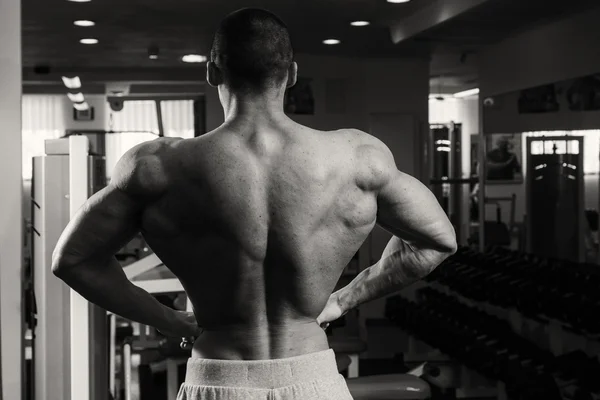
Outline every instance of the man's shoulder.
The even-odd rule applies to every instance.
[[[356,129],[345,129],[343,134],[347,135],[354,149],[356,157],[357,157],[362,161],[380,168],[385,168],[386,165],[394,164],[391,151],[385,143],[376,137],[363,131]]]
[[[395,162],[391,151],[386,144],[376,137],[358,129],[343,129],[340,133],[345,136],[352,149],[352,157],[355,161],[357,167],[358,179],[359,184],[367,188],[373,189],[378,187],[386,181],[392,171],[396,170]]]
[[[386,144],[376,137],[368,133],[358,129],[350,128],[346,128],[335,131],[335,135],[341,136],[345,139],[352,145],[356,148],[365,151],[386,152],[390,151]]]
[[[171,180],[171,172],[173,163],[177,160],[179,151],[178,146],[184,139],[178,138],[160,138],[134,146],[124,154],[117,164],[111,178],[111,184],[115,185],[119,188],[133,195],[146,196],[154,196],[162,194],[168,187]]]

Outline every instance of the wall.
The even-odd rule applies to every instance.
[[[413,159],[414,171],[404,170],[406,172],[424,181],[428,178],[426,154],[427,144],[427,135],[429,130],[428,115],[429,71],[429,61],[424,59],[411,59],[381,60],[365,60],[366,94],[366,109],[370,114],[379,113],[393,113],[411,115],[414,120],[414,134],[415,148],[407,148],[401,136],[395,141],[388,141],[387,143],[397,160],[401,158]],[[378,132],[369,132],[376,136]]]
[[[0,185],[2,192],[0,199],[0,397],[9,400],[21,398],[22,345],[21,288],[23,259],[22,254],[23,222],[21,213],[22,207],[21,168],[21,70],[21,5],[19,0],[1,0],[0,5],[0,85],[2,91],[0,98],[0,121],[2,121],[2,131],[0,138]]]
[[[555,112],[543,113],[519,113],[518,106],[520,91],[516,91],[499,95],[493,96],[494,106],[484,107],[483,130],[487,133],[518,133],[532,131],[577,130],[600,129],[600,111],[570,111],[564,93],[568,90],[571,81],[555,84],[556,92],[561,94],[556,97],[559,104],[559,110]],[[597,72],[600,72],[600,67]]]
[[[483,50],[479,58],[479,80],[482,99],[493,95],[496,101],[493,109],[484,108],[484,133],[501,133],[546,130],[600,129],[600,113],[596,112],[577,113],[564,111],[553,114],[538,114],[518,115],[517,110],[517,91],[545,84],[559,82],[600,72],[600,52],[597,45],[600,38],[600,30],[598,26],[600,7],[594,10],[589,10],[559,21],[536,27],[506,39]],[[486,185],[486,196],[508,196],[515,192],[518,198],[517,207],[517,219],[522,219],[525,204],[524,193],[524,184],[519,185]],[[597,188],[594,184],[586,193],[586,206],[596,204]],[[485,218],[494,219],[493,210],[490,206]],[[596,177],[586,177],[586,183],[597,181]],[[503,214],[508,216],[508,208],[503,208]]]
[[[75,121],[73,117],[73,111],[72,104],[68,97],[64,96],[64,121],[66,129],[83,129],[92,130],[96,129],[100,130],[104,130],[108,128],[107,123],[107,114],[110,110],[105,95],[86,95],[85,98],[87,103],[94,108],[94,121]]]
[[[484,50],[479,57],[480,65],[479,77],[481,93],[486,96],[504,93],[580,76],[596,73],[600,71],[600,52],[597,45],[600,41],[600,30],[597,25],[600,18],[600,8],[584,12],[563,20],[529,30],[509,38]]]

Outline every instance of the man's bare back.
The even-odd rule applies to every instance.
[[[181,281],[193,304],[198,323],[205,330],[194,345],[194,354],[200,357],[222,359],[268,359],[289,357],[328,349],[326,334],[316,322],[345,267],[364,241],[376,222],[377,202],[374,190],[382,179],[373,168],[382,152],[381,143],[368,135],[355,130],[324,132],[308,129],[289,120],[284,124],[244,128],[226,126],[201,137],[189,140],[163,140],[154,150],[164,168],[158,169],[166,181],[164,194],[144,210],[141,230],[149,245]]]

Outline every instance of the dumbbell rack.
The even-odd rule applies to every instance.
[[[535,376],[550,385],[561,386],[560,392],[570,391],[593,396],[600,394],[600,389],[588,371],[595,370],[600,377],[600,365],[595,357],[600,353],[600,344],[598,340],[598,324],[593,317],[599,314],[592,311],[577,313],[587,307],[597,311],[600,301],[593,289],[597,276],[594,269],[555,260],[550,260],[500,249],[490,249],[484,253],[477,253],[467,249],[460,249],[455,256],[451,257],[428,278],[429,289],[420,290],[419,301],[406,303],[407,300],[396,298],[388,303],[387,316],[408,330],[412,329],[415,336],[436,348],[444,347],[442,342],[436,342],[430,338],[426,341],[427,332],[413,331],[410,318],[394,312],[394,301],[409,310],[420,309],[422,315],[438,310],[440,321],[449,316],[448,304],[455,304],[456,309],[487,320],[489,326],[502,331],[509,343],[519,343],[519,350],[504,349],[513,357],[505,365],[510,365],[513,370],[521,370],[519,366],[531,364],[531,360],[523,357],[523,351],[543,352],[545,361],[536,364],[545,374],[540,377],[539,369]],[[493,379],[504,379],[505,385],[500,385],[501,392],[514,398],[520,393],[526,393],[516,378],[500,374],[501,369],[496,368],[495,372],[467,360],[468,365]],[[455,349],[440,349],[460,360]],[[424,326],[430,325],[435,319],[425,320],[421,317],[420,324]],[[442,308],[433,300],[436,296],[443,296]],[[463,325],[475,329],[473,321],[462,321]],[[488,356],[498,358],[498,354],[493,351]],[[581,290],[578,301],[577,292],[573,293],[573,289]],[[499,325],[488,318],[504,323]],[[423,297],[430,299],[422,304]],[[457,321],[450,321],[448,327]]]
[[[468,249],[460,249],[456,256],[450,258],[430,275],[427,280],[432,286],[452,293],[475,306],[509,321],[515,331],[541,344],[557,356],[576,349],[595,354],[600,354],[600,297],[600,293],[597,289],[600,285],[600,272],[597,266],[592,266],[542,258],[499,248],[493,248],[484,253],[474,252]]]
[[[399,297],[389,301],[387,312],[391,319],[424,342],[448,355],[468,368],[479,373],[493,381],[503,381],[506,388],[502,390],[512,398],[517,398],[515,394],[533,399],[533,390],[537,394],[550,387],[551,377],[547,372],[553,367],[549,361],[552,356],[549,352],[544,352],[511,331],[510,326],[505,322],[456,300],[453,296],[441,293],[431,288],[419,290],[419,302],[413,302]],[[548,393],[544,393],[545,398],[549,398]],[[437,322],[439,327],[431,326]]]

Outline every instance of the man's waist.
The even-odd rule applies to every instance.
[[[192,356],[202,358],[240,360],[251,359],[256,360],[291,357],[329,349],[326,334],[315,321],[311,323],[279,325],[275,326],[249,326],[244,329],[237,326],[213,326],[204,330],[200,336],[195,340]]]
[[[262,318],[250,319],[243,321],[236,320],[215,322],[203,321],[200,316],[199,323],[204,332],[233,333],[243,332],[246,335],[251,332],[259,334],[266,332],[287,332],[291,330],[303,330],[310,329],[314,326],[319,326],[314,318],[305,317],[285,318],[274,321],[265,321]]]

